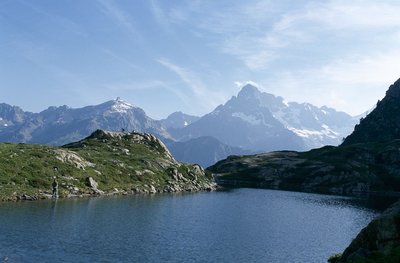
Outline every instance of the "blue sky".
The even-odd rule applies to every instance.
[[[400,77],[400,1],[270,1],[252,0],[242,1],[220,0],[216,1],[128,0],[93,0],[89,1],[67,0],[0,0],[0,102],[21,106],[25,110],[40,111],[52,105],[67,105],[74,107],[97,104],[118,97],[144,109],[152,118],[161,118],[179,110],[190,114],[201,115],[207,113],[237,93],[242,85],[250,81],[258,84],[261,90],[284,97],[288,101],[309,102],[319,106],[325,105],[356,115],[367,110],[383,97],[389,85]]]

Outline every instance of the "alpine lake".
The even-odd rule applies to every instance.
[[[197,262],[327,262],[328,257],[345,249],[360,230],[364,227],[394,200],[390,198],[364,197],[349,197],[260,189],[239,188],[221,191],[184,194],[165,194],[62,199],[55,201],[47,200],[30,202],[0,203],[0,262]]]

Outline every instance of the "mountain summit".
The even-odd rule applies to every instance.
[[[257,98],[257,97],[260,93],[260,92],[257,87],[254,86],[250,84],[246,84],[246,85],[242,87],[242,88],[238,94],[238,98],[248,99],[252,99]]]
[[[303,150],[322,146],[327,144],[338,145],[343,137],[350,133],[354,126],[356,120],[349,115],[324,106],[320,108],[306,103],[285,102],[283,98],[275,95],[260,91],[257,87],[247,83],[240,91],[238,95],[233,97],[223,105],[218,106],[215,110],[189,125],[180,129],[170,132],[179,140],[186,140],[206,136],[213,136],[225,144],[253,151],[292,150]]]

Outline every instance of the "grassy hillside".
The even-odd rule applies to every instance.
[[[60,147],[53,147],[41,145],[15,144],[4,143],[0,145],[0,200],[11,200],[48,198],[51,193],[53,178],[56,177],[59,184],[60,197],[79,195],[108,194],[113,193],[126,194],[138,192],[148,193],[153,192],[174,192],[183,191],[210,190],[215,187],[211,177],[206,175],[203,169],[197,165],[182,164],[174,160],[162,142],[150,134],[132,133],[114,133],[98,130],[87,138],[81,141]],[[98,183],[98,191],[89,186],[87,181],[90,176]]]

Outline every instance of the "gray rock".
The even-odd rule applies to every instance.
[[[98,189],[98,184],[93,178],[89,176],[90,177],[86,177],[86,181],[85,182],[86,186],[90,187],[96,194],[103,194],[104,192]]]
[[[153,194],[157,192],[156,188],[152,185],[150,185],[149,193],[152,193]]]

